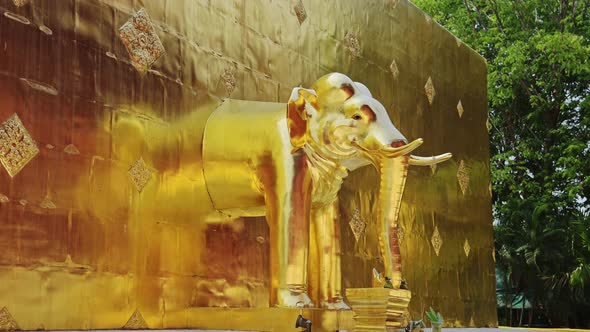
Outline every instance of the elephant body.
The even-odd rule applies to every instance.
[[[266,216],[270,228],[271,305],[294,307],[300,305],[311,306],[312,302],[307,293],[309,243],[316,245],[317,258],[313,262],[319,265],[308,270],[317,273],[317,304],[329,308],[348,308],[342,298],[340,267],[340,244],[337,197],[343,180],[351,170],[372,164],[381,172],[379,222],[381,249],[385,264],[385,276],[393,277],[394,286],[398,287],[401,280],[401,261],[395,231],[397,216],[409,165],[429,165],[449,159],[451,154],[428,158],[410,156],[410,152],[422,143],[421,139],[408,143],[403,135],[393,126],[385,109],[370,93],[365,86],[341,74],[333,73],[320,78],[311,89],[294,88],[288,104],[248,101],[226,100],[211,113],[205,125],[202,147],[203,174],[208,195],[215,213],[223,218]],[[316,237],[312,242],[309,238],[311,225]]]

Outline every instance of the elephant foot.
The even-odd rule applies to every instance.
[[[341,297],[339,297],[335,299],[332,299],[332,301],[323,301],[321,305],[323,309],[324,308],[330,310],[351,310],[351,307],[346,304]]]
[[[298,292],[287,289],[280,289],[278,293],[278,306],[281,307],[295,308],[306,307],[313,307],[313,303],[309,297],[305,292],[298,291]]]

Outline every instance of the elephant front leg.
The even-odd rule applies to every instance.
[[[338,220],[338,199],[331,204],[314,210],[313,209],[312,214],[316,237],[315,241],[318,249],[318,267],[311,269],[319,273],[319,299],[322,307],[330,309],[351,309],[343,300],[341,284],[341,259],[340,232]]]
[[[282,161],[274,167],[274,175],[266,177],[265,186],[267,213],[267,218],[270,228],[271,286],[271,304],[286,307],[309,306],[313,305],[307,293],[307,273],[309,238],[310,212],[312,184],[311,178],[307,168],[306,157],[303,153],[293,155],[293,160]]]

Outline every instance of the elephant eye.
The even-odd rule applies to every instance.
[[[354,114],[352,117],[352,119],[357,120],[361,120],[362,118],[363,117],[359,114]]]

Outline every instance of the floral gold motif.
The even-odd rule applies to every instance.
[[[56,207],[56,206],[52,200],[51,200],[49,196],[47,196],[41,201],[40,206],[41,208],[48,209],[55,209]]]
[[[344,39],[346,47],[351,53],[353,57],[360,57],[361,53],[361,49],[358,37],[356,33],[352,32],[348,32],[345,36],[345,39]]]
[[[468,257],[471,249],[468,239],[466,239],[463,246],[464,251],[466,256]]]
[[[0,204],[5,203],[6,203],[10,202],[10,199],[5,195],[1,193],[0,194]]]
[[[0,331],[12,331],[19,330],[19,326],[6,307],[3,307],[0,311]]]
[[[397,230],[398,242],[401,244],[403,241],[405,237],[405,231],[403,227],[400,226],[402,225],[398,225]]]
[[[142,191],[152,177],[152,172],[146,165],[142,158],[141,158],[134,162],[131,166],[128,173],[138,192]]]
[[[461,160],[459,166],[457,173],[458,183],[459,181],[460,188],[464,196],[467,192],[468,192],[470,180],[469,168],[468,168],[463,160]]]
[[[14,5],[18,7],[19,7],[23,6],[29,2],[29,0],[13,0]]]
[[[435,226],[435,229],[431,238],[431,242],[437,256],[439,255],[440,249],[442,247],[443,241],[440,234],[437,226]]]
[[[432,105],[434,99],[436,95],[436,93],[431,77],[429,77],[425,85],[425,91],[430,105]]]
[[[79,155],[80,153],[78,149],[75,145],[71,144],[69,144],[64,148],[64,152],[68,154],[75,155]]]
[[[365,229],[365,224],[361,217],[359,209],[358,208],[353,211],[352,217],[349,223],[350,226],[356,241],[358,242],[358,241],[360,237],[363,233]]]
[[[389,68],[391,72],[393,77],[396,78],[399,76],[399,70],[397,64],[395,60],[393,60]]]
[[[164,47],[160,40],[146,11],[142,8],[133,15],[124,25],[119,28],[119,35],[123,43],[126,47],[134,67],[142,74],[146,72],[152,65],[164,52]]]
[[[11,177],[13,177],[24,168],[26,164],[38,154],[39,150],[37,146],[22,123],[17,114],[14,114],[5,122],[0,126],[0,161]]]
[[[296,0],[293,8],[296,16],[297,16],[299,23],[301,24],[306,20],[307,16],[307,14],[304,6],[302,0]]]
[[[125,325],[124,324],[123,329],[133,329],[131,330],[147,329],[149,328],[147,324],[142,315],[138,309],[136,309]]]
[[[457,105],[457,111],[460,119],[461,117],[462,119],[463,112],[464,114],[464,109],[462,104],[461,101],[460,99]]]
[[[221,75],[221,78],[225,86],[228,95],[232,94],[236,87],[236,80],[235,75],[232,69],[228,68],[226,68]]]

